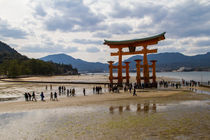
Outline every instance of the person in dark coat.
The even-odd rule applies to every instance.
[[[83,93],[85,97],[85,88],[83,88]]]
[[[41,101],[44,101],[44,94],[45,93],[41,92],[40,97],[41,97]]]
[[[133,92],[133,96],[137,96],[136,92],[136,88],[134,88]]]
[[[58,93],[54,92],[54,100],[58,101],[57,94]]]
[[[53,101],[53,92],[51,92],[50,95],[50,101]]]
[[[35,92],[33,90],[32,97],[32,101],[36,101],[35,102],[37,101],[36,98]]]
[[[26,93],[24,94],[25,100],[26,101],[28,101],[28,94]]]

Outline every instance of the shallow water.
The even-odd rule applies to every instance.
[[[210,95],[210,92],[208,91],[201,90],[193,88],[190,88],[189,90],[199,94],[206,94]]]
[[[83,96],[83,89],[84,87],[86,91],[86,95],[92,95],[93,93],[93,87],[88,85],[78,85],[64,84],[60,85],[56,84],[52,84],[52,90],[50,89],[50,85],[48,84],[30,83],[16,83],[4,82],[0,82],[0,101],[5,101],[20,100],[18,101],[24,100],[24,94],[25,92],[29,92],[31,95],[33,91],[35,91],[37,100],[40,100],[40,93],[44,91],[45,99],[49,99],[51,91],[52,93],[57,92],[58,94],[58,87],[61,86],[65,86],[67,90],[68,89],[72,89],[75,88],[76,97],[77,96]],[[106,87],[102,86],[103,91],[102,91],[103,93],[108,91],[108,89]],[[67,95],[61,95],[64,97]],[[46,90],[46,86],[47,84],[47,88]],[[59,95],[58,98],[60,97]]]
[[[205,131],[203,134],[210,138],[208,130],[203,130],[203,123],[210,127],[209,119],[210,111],[210,100],[202,101],[187,101],[168,103],[159,103],[153,100],[154,101],[137,102],[124,102],[122,101],[112,102],[108,104],[100,105],[74,106],[54,109],[36,110],[24,112],[6,113],[0,114],[0,135],[2,139],[105,139],[109,138],[114,139],[135,139],[134,136],[138,139],[142,137],[152,139],[162,137],[162,133],[169,129],[173,128],[172,126],[168,126],[168,124],[175,125],[181,125],[176,122],[182,120],[187,123],[192,120],[192,122],[200,121],[200,125],[191,133],[185,134],[185,132],[189,130],[183,130],[184,136],[176,133],[172,135],[185,139],[194,137],[194,131],[196,131],[198,137],[200,130]],[[199,113],[199,117],[195,115],[191,116],[190,114],[196,114]],[[164,123],[159,125],[158,119]],[[166,137],[171,135],[168,131]],[[185,120],[187,115],[189,120]],[[203,121],[198,119],[203,118]],[[124,137],[122,134],[123,131]],[[155,128],[159,127],[159,129]]]

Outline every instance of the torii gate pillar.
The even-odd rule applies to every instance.
[[[152,62],[152,71],[153,77],[152,75],[153,82],[152,82],[154,85],[157,84],[156,79],[156,64],[157,60],[153,60],[149,61]]]
[[[136,73],[137,71],[136,76],[137,85],[139,85],[140,87],[141,83],[141,79],[140,70],[141,65],[140,64],[142,60],[140,59],[135,60],[136,62]]]
[[[108,61],[109,65],[109,69],[110,77],[109,75],[110,84],[113,84],[113,65],[114,61]]]
[[[130,79],[129,72],[129,63],[131,62],[123,62],[127,65],[125,66],[126,70],[126,84],[129,84],[129,77]]]

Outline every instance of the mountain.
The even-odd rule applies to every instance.
[[[177,70],[182,67],[185,71],[187,70],[191,71],[196,70],[200,71],[201,70],[210,70],[210,52],[207,52],[209,53],[192,56],[187,56],[180,53],[164,53],[152,54],[148,55],[148,61],[153,60],[157,60],[156,67],[157,71],[170,71]],[[92,62],[88,62],[80,59],[76,59],[68,55],[64,54],[53,54],[55,55],[50,55],[39,59],[46,61],[51,61],[56,63],[65,64],[71,64],[71,65],[79,70],[79,72],[104,72],[104,71],[108,72],[108,64],[101,63],[97,62],[96,63]],[[130,65],[130,70],[135,70],[136,68],[136,64],[134,60],[137,59],[142,59],[144,58],[140,55],[135,55],[123,61],[124,62],[129,61],[127,62],[131,62]]]
[[[16,59],[20,59],[24,60],[28,59],[27,57],[22,55],[12,48],[6,44],[0,41],[0,63],[1,63],[5,60]]]
[[[78,73],[77,69],[72,68],[72,66],[70,65],[62,65],[50,62],[46,62],[41,60],[35,59],[30,59],[25,56],[22,55],[5,43],[4,43],[0,41],[0,76],[3,77],[14,77],[32,75],[54,75],[73,74],[78,74]]]
[[[157,60],[156,67],[158,72],[159,71],[170,71],[179,69],[180,67],[184,67],[189,70],[202,70],[209,69],[210,67],[210,52],[203,54],[192,56],[187,56],[180,53],[166,53],[152,54],[148,55],[148,61],[153,60]],[[124,61],[132,62],[130,64],[130,68],[135,70],[135,66],[136,64],[134,60],[137,59],[142,59],[143,61],[143,56],[139,55],[138,55],[131,57]]]
[[[75,68],[77,68],[79,72],[103,72],[108,70],[108,64],[106,64],[98,62],[88,62],[80,59],[76,59],[68,55],[64,54],[53,54],[55,55],[50,55],[40,58],[40,60],[49,61],[51,61],[55,63],[62,64],[70,64]]]

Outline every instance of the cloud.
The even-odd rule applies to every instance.
[[[83,44],[95,44],[100,45],[104,43],[100,40],[96,40],[82,39],[74,39],[73,41],[74,43]]]
[[[112,9],[116,9],[117,10],[113,10],[110,14],[111,17],[116,18],[128,18],[126,17],[133,18],[139,18],[137,19],[144,18],[146,16],[148,16],[152,18],[153,20],[153,22],[160,22],[162,18],[164,18],[167,14],[167,10],[163,5],[157,4],[153,4],[149,2],[135,2],[124,5],[121,4],[121,2],[115,2]],[[130,5],[130,7],[127,6]]]
[[[135,23],[140,25],[138,27],[139,32],[149,33],[152,32],[161,32],[166,31],[170,37],[180,38],[185,37],[189,37],[210,36],[210,30],[209,26],[210,22],[210,4],[202,3],[197,0],[185,0],[178,2],[172,2],[164,3],[161,0],[160,3],[142,2],[136,2],[130,3],[126,5],[122,5],[121,2],[115,2],[112,7],[113,11],[108,15],[114,19],[126,19],[124,18],[142,19],[146,16],[152,21],[147,23]],[[134,28],[133,26],[130,27]],[[147,21],[142,21],[145,22]]]
[[[163,22],[160,25],[160,30],[164,30],[168,32],[170,36],[178,38],[189,37],[209,36],[210,36],[210,30],[209,26],[210,20],[210,10],[209,12],[210,6],[208,5],[204,5],[195,0],[187,0],[175,6],[168,10],[168,14],[163,20],[162,18]]]
[[[13,27],[12,27],[5,21],[0,18],[0,36],[4,37],[8,37],[16,39],[25,39],[28,34],[24,31],[20,29]]]
[[[201,47],[206,46],[210,47],[210,40],[199,40],[201,41],[197,41],[196,44],[197,47]]]
[[[87,48],[86,51],[87,52],[92,53],[96,53],[101,51],[96,47],[89,47],[91,48]]]
[[[116,23],[114,23],[110,25],[108,29],[110,33],[115,34],[127,34],[131,32],[132,31],[132,27],[130,25],[121,23],[122,24],[118,23],[120,24]]]
[[[37,15],[43,17],[47,15],[46,11],[43,9],[42,4],[41,6],[40,4],[36,6],[35,11],[35,15]]]
[[[34,45],[30,45],[24,46],[19,49],[19,51],[23,52],[34,53],[47,53],[45,52],[50,53],[73,53],[78,51],[78,48],[76,47],[64,47],[59,45],[51,46],[45,46],[38,44]]]
[[[104,38],[111,38],[113,36],[109,33],[101,32],[96,32],[98,33],[94,33],[93,36],[93,37]]]
[[[91,11],[91,10],[88,6],[84,5],[83,1],[82,0],[72,1],[62,0],[58,0],[60,1],[53,1],[53,9],[58,11],[61,14],[55,14],[48,19],[45,23],[48,30],[52,31],[59,30],[64,32],[71,31],[91,31],[103,29],[106,28],[101,24],[100,24],[103,20],[103,16],[101,15],[97,15]]]

